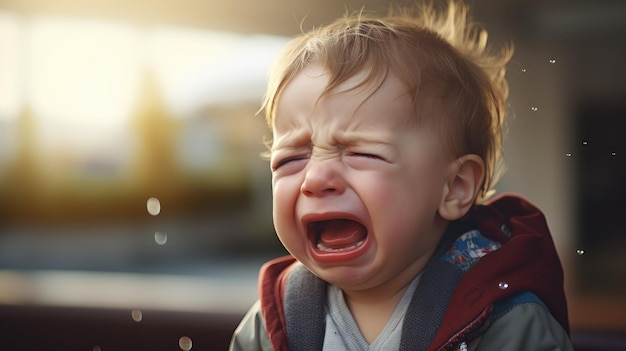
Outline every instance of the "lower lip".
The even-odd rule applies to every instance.
[[[338,263],[350,261],[355,259],[359,257],[365,253],[371,244],[368,235],[361,243],[353,248],[345,250],[335,251],[323,251],[319,250],[313,242],[309,241],[309,249],[311,253],[312,258],[321,263]]]

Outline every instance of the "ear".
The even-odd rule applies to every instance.
[[[444,187],[444,191],[441,203],[439,207],[439,213],[442,218],[451,221],[462,218],[470,209],[474,204],[476,197],[482,186],[485,174],[485,164],[482,158],[474,154],[469,154],[461,157],[450,163],[447,181]]]

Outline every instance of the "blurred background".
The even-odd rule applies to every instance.
[[[384,13],[390,4],[406,4],[410,1],[369,0],[227,1],[199,0],[156,1],[86,0],[0,0],[0,348],[16,350],[189,350],[225,350],[234,327],[257,297],[256,276],[262,262],[285,253],[272,231],[269,166],[260,156],[267,131],[262,115],[256,115],[263,95],[267,69],[275,53],[295,34],[362,7],[368,11]],[[472,0],[474,18],[485,25],[495,46],[512,41],[517,49],[507,72],[511,88],[509,129],[504,143],[507,171],[497,187],[499,193],[514,192],[523,194],[545,211],[566,271],[566,285],[574,340],[579,350],[626,350],[626,225],[621,217],[626,211],[626,147],[622,136],[626,107],[626,1]]]

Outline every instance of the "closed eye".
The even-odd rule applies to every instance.
[[[293,162],[302,160],[306,160],[308,158],[305,156],[291,156],[293,157],[288,157],[275,161],[272,165],[272,170],[274,171],[288,164]]]
[[[378,156],[378,155],[366,153],[351,152],[346,155],[351,156],[352,156],[368,158],[373,159],[382,159],[382,157]]]

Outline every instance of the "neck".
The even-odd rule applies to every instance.
[[[359,295],[355,298],[351,298],[346,295],[346,302],[358,327],[366,341],[370,344],[375,340],[384,328],[388,321],[391,317],[403,294],[406,290],[406,287],[388,298],[374,301],[369,296],[361,299]]]
[[[393,314],[398,304],[409,286],[413,280],[423,268],[422,266],[418,272],[404,277],[399,277],[394,281],[373,289],[352,291],[348,290],[343,290],[345,300],[358,327],[366,341],[370,344],[375,340],[382,331]]]

